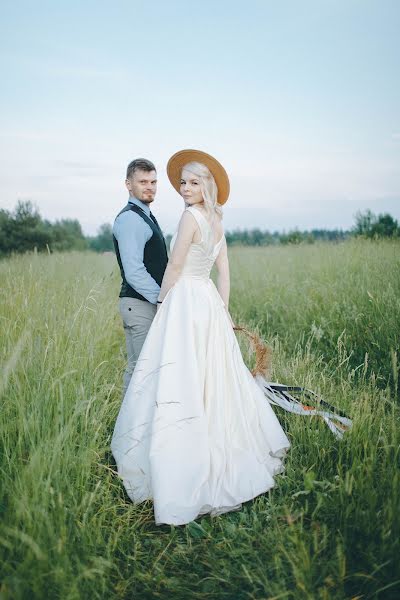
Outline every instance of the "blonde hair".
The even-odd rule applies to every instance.
[[[183,166],[181,171],[187,170],[200,178],[200,186],[206,210],[214,219],[215,213],[222,216],[222,207],[217,203],[218,189],[214,177],[206,165],[196,161],[192,161]]]

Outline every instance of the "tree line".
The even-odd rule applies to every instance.
[[[42,218],[37,208],[29,201],[19,201],[14,211],[0,210],[0,256],[6,256],[12,253],[21,253],[29,251],[46,251],[50,252],[74,250],[90,250],[98,252],[113,251],[112,232],[112,226],[107,223],[100,226],[96,236],[85,236],[78,220],[74,219],[63,219],[51,222]],[[229,231],[225,233],[228,245],[263,246],[274,244],[288,244],[311,243],[318,241],[341,241],[353,236],[359,236],[372,239],[385,238],[400,238],[400,227],[396,219],[387,213],[376,215],[369,210],[356,213],[354,227],[349,231],[337,230],[315,229],[308,231],[293,230],[288,232],[270,232],[259,228]],[[167,236],[168,243],[171,236]]]
[[[100,227],[96,236],[92,237],[84,235],[78,219],[63,219],[53,222],[43,219],[35,206],[29,201],[19,201],[14,211],[0,210],[0,255],[7,255],[13,253],[21,253],[29,251],[47,251],[92,250],[100,252],[109,250],[113,250],[112,231],[110,224],[105,224]]]

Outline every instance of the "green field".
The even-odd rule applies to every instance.
[[[1,410],[0,417],[1,463],[0,599],[112,599],[116,598],[241,599],[394,599],[400,597],[400,529],[399,426],[400,242],[357,242],[257,248],[233,248],[230,252],[232,278],[231,311],[235,321],[259,331],[273,348],[273,381],[306,385],[349,413],[355,425],[342,441],[336,440],[323,422],[276,411],[292,443],[285,470],[272,491],[245,504],[240,512],[200,520],[182,527],[154,526],[151,502],[134,507],[126,498],[108,447],[119,406],[125,360],[123,331],[117,310],[119,279],[114,257],[86,253],[20,256],[0,262]],[[244,346],[246,361],[252,359]]]

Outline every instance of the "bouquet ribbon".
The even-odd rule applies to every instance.
[[[261,339],[257,334],[248,330],[241,326],[235,326],[234,330],[244,333],[251,343],[256,355],[256,363],[254,368],[252,374],[256,382],[264,394],[268,402],[272,405],[278,406],[284,410],[293,414],[304,416],[316,416],[322,419],[326,423],[330,430],[338,439],[342,439],[344,433],[352,427],[352,420],[346,416],[346,414],[324,400],[313,391],[300,386],[291,386],[278,383],[272,383],[266,379],[271,370],[271,363],[272,351]]]

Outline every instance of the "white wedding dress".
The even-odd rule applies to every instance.
[[[212,230],[206,219],[195,207],[186,208],[195,217],[202,235],[201,243],[191,243],[181,276],[167,294],[153,321],[122,404],[116,423],[111,445],[120,475],[131,500],[137,504],[149,498],[154,500],[155,524],[185,524],[206,513],[214,515],[239,509],[241,504],[274,487],[274,475],[283,471],[283,458],[290,444],[271,407],[244,363],[230,320],[218,291],[210,278],[210,272],[220,250],[223,238],[215,245]],[[170,240],[172,249],[177,234]]]

